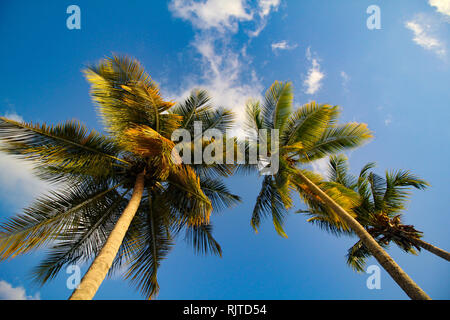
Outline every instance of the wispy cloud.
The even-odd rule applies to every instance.
[[[275,51],[282,50],[290,50],[295,49],[298,45],[294,43],[295,44],[289,44],[286,40],[282,40],[282,41],[272,43],[271,45],[272,51],[277,52]]]
[[[420,46],[425,49],[433,52],[440,57],[443,58],[445,57],[447,52],[445,42],[439,38],[438,33],[438,29],[436,20],[423,14],[419,14],[413,19],[405,23],[406,28],[407,28],[413,32],[413,41]]]
[[[312,53],[310,47],[308,47],[306,52],[306,56],[307,60],[311,63],[311,65],[308,71],[306,78],[303,83],[305,89],[305,93],[310,94],[315,94],[322,86],[322,81],[325,76],[324,72],[321,71],[321,69],[318,58],[315,57],[316,55]]]
[[[263,89],[261,82],[254,71],[250,69],[241,62],[243,58],[241,54],[230,49],[222,50],[217,50],[212,39],[207,37],[196,41],[195,47],[202,57],[202,66],[204,71],[201,79],[194,77],[187,79],[187,85],[182,91],[174,94],[180,100],[187,96],[192,89],[197,88],[201,88],[206,89],[213,98],[214,104],[218,106],[225,106],[232,109],[236,116],[237,120],[236,127],[241,129],[245,116],[245,104],[251,98],[259,98]],[[249,72],[244,78],[244,70]]]
[[[169,5],[169,9],[174,16],[181,18],[192,23],[195,28],[203,30],[214,29],[220,32],[236,32],[238,29],[239,22],[252,21],[256,24],[256,29],[252,31],[247,32],[252,37],[258,36],[266,24],[266,19],[272,10],[277,10],[281,0],[261,0],[257,1],[256,5],[249,5],[246,0],[202,0],[198,1],[190,0],[172,0]]]
[[[280,0],[263,0],[249,3],[244,0],[220,1],[222,0],[188,1],[172,0],[169,5],[169,9],[175,17],[179,17],[191,23],[197,34],[191,44],[201,56],[201,62],[202,73],[201,77],[193,75],[183,81],[188,84],[179,91],[171,94],[179,100],[186,96],[193,88],[202,88],[207,89],[213,98],[216,105],[221,105],[231,108],[237,115],[237,128],[241,128],[244,119],[246,102],[250,98],[259,98],[263,89],[261,82],[256,73],[251,67],[251,58],[246,54],[246,46],[237,51],[230,43],[231,38],[238,30],[241,22],[246,22],[244,32],[249,36],[249,41],[263,30],[266,24],[269,14],[278,8]]]
[[[350,80],[350,76],[344,71],[342,71],[341,70],[340,75],[342,79],[342,85],[345,91],[348,91],[348,84]]]
[[[22,287],[14,287],[10,284],[4,280],[0,280],[0,300],[40,300],[40,295],[41,294],[37,293],[33,296],[30,296],[26,294],[26,290]]]
[[[311,163],[312,169],[315,173],[319,174],[323,177],[325,178],[328,174],[329,166],[329,157],[324,157],[324,158],[314,161]]]
[[[436,11],[440,12],[440,13],[450,17],[450,1],[448,0],[429,0],[429,5],[435,7],[436,7]]]

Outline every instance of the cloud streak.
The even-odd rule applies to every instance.
[[[289,44],[286,40],[282,40],[282,41],[272,43],[271,45],[272,51],[277,52],[275,51],[282,50],[290,50],[294,49],[299,45],[295,44]]]
[[[41,294],[37,293],[33,296],[30,296],[26,294],[26,290],[22,287],[14,287],[10,284],[4,280],[0,280],[0,300],[40,300],[40,295]]]
[[[413,40],[416,44],[429,51],[433,52],[440,57],[443,58],[446,56],[447,52],[445,44],[437,35],[437,29],[436,22],[432,19],[424,15],[417,15],[415,18],[405,23],[405,27],[413,32]]]
[[[314,58],[309,46],[306,52],[306,56],[307,60],[311,63],[311,65],[308,71],[306,78],[303,83],[305,89],[305,93],[312,95],[318,92],[322,86],[322,81],[325,76],[324,72],[322,72],[320,66],[319,61],[315,56]]]
[[[194,74],[183,81],[188,84],[177,92],[169,94],[179,100],[187,96],[193,88],[203,88],[209,91],[215,104],[231,108],[237,116],[235,134],[240,135],[245,115],[245,105],[249,98],[259,98],[263,88],[255,70],[251,68],[251,58],[246,53],[246,46],[237,51],[231,44],[232,36],[237,32],[241,23],[245,22],[243,32],[249,36],[249,43],[252,38],[258,36],[265,26],[270,13],[277,10],[280,0],[261,0],[250,4],[244,0],[223,1],[219,0],[191,1],[172,0],[168,6],[173,15],[191,23],[196,32],[195,39],[190,43],[201,57],[200,65],[203,74],[199,77]]]

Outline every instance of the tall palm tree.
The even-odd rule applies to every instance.
[[[386,171],[384,178],[371,171],[375,164],[371,163],[366,164],[360,172],[359,176],[355,177],[349,173],[348,161],[344,154],[330,157],[329,165],[328,180],[339,184],[358,193],[361,199],[359,205],[353,209],[356,215],[356,219],[382,247],[386,247],[392,242],[405,252],[414,254],[422,248],[431,252],[444,259],[450,261],[450,253],[422,240],[423,234],[413,226],[403,224],[401,220],[411,188],[422,190],[428,186],[427,182],[408,171],[403,170],[393,171]],[[367,259],[371,254],[362,242],[358,241],[348,250],[347,263],[357,271],[363,271]],[[327,216],[326,212],[315,211],[308,213],[314,216],[308,220],[336,234],[344,234],[350,231],[345,229]]]
[[[320,208],[328,212],[331,217],[355,232],[371,253],[406,293],[413,299],[429,299],[425,292],[406,274],[361,225],[355,218],[351,210],[359,199],[357,193],[344,187],[338,183],[332,183],[324,184],[321,177],[303,168],[302,166],[331,154],[348,149],[358,147],[372,136],[370,131],[365,124],[356,123],[336,124],[339,113],[339,107],[325,104],[319,105],[313,102],[292,110],[293,100],[292,87],[290,83],[275,82],[267,91],[263,102],[254,101],[249,103],[247,107],[247,128],[256,145],[265,138],[258,135],[258,129],[279,130],[279,143],[278,147],[279,169],[277,173],[272,175],[267,175],[263,178],[262,187],[254,208],[251,223],[255,230],[259,227],[261,219],[267,216],[271,216],[274,225],[279,235],[286,236],[283,227],[283,220],[292,204],[291,191],[297,191],[305,203],[312,209]],[[269,144],[275,142],[267,139]]]
[[[221,178],[231,173],[231,167],[198,164],[192,165],[181,163],[171,153],[174,143],[169,140],[173,131],[181,127],[191,130],[194,121],[201,121],[205,130],[212,127],[223,131],[232,124],[233,115],[229,110],[212,108],[206,91],[196,90],[181,104],[164,101],[156,85],[137,61],[126,57],[114,56],[84,70],[91,87],[91,92],[108,135],[92,132],[75,120],[52,126],[18,122],[0,117],[0,131],[1,151],[32,162],[39,177],[56,185],[56,191],[39,198],[22,214],[14,217],[0,225],[0,260],[11,258],[51,244],[49,256],[33,270],[33,278],[42,284],[56,276],[65,265],[94,260],[70,299],[92,299],[106,275],[124,269],[126,278],[136,285],[145,297],[150,298],[158,293],[157,269],[173,245],[175,236],[184,230],[188,242],[192,244],[196,252],[221,255],[221,248],[212,235],[210,220],[211,211],[228,207],[240,201],[239,197],[230,193]]]

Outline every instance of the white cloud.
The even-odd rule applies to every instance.
[[[259,98],[263,87],[255,72],[243,64],[242,59],[242,55],[230,49],[221,49],[219,53],[214,46],[214,39],[207,37],[201,40],[197,39],[194,43],[195,47],[202,57],[203,76],[202,79],[194,78],[188,79],[186,87],[180,93],[172,93],[171,96],[176,96],[176,100],[180,101],[189,94],[192,89],[197,88],[202,88],[207,90],[213,99],[213,103],[217,106],[224,106],[232,109],[236,116],[236,125],[235,134],[242,135],[242,126],[245,116],[245,104],[251,98]],[[243,79],[244,70],[249,73],[248,79]]]
[[[450,1],[448,0],[429,0],[429,5],[432,6],[436,7],[436,10],[441,13],[445,15],[450,16]]]
[[[289,44],[286,40],[282,40],[282,41],[272,43],[271,46],[271,47],[274,52],[278,50],[291,50],[297,47],[299,45],[295,44]]]
[[[231,32],[233,33],[237,32],[239,23],[242,22],[251,22],[255,30],[247,30],[247,34],[251,37],[255,37],[259,35],[261,31],[265,28],[267,22],[267,18],[271,11],[276,11],[280,3],[280,0],[258,0],[255,5],[254,1],[240,0],[173,0],[169,4],[169,9],[175,17],[178,17],[191,22],[194,28],[202,30],[209,30],[213,29],[221,33]]]
[[[406,22],[405,24],[406,28],[410,29],[414,33],[413,41],[417,44],[425,49],[433,52],[439,56],[442,57],[446,56],[446,48],[444,42],[440,40],[437,34],[437,28],[436,23],[433,19],[428,17],[424,15],[417,15],[414,19]]]
[[[329,158],[328,156],[315,161],[314,161],[311,163],[312,169],[315,173],[319,174],[324,178],[326,178],[328,174],[329,166]]]
[[[207,29],[214,28],[222,30],[220,31],[231,30],[237,31],[237,22],[251,20],[253,16],[246,8],[244,0],[229,0],[225,1],[221,0],[208,0],[204,1],[182,0],[173,0],[169,5],[170,10],[175,16],[190,21],[197,29]]]
[[[25,289],[22,287],[14,287],[6,281],[0,280],[0,300],[40,300],[40,296],[38,292],[33,296],[27,296]]]
[[[268,15],[269,15],[270,11],[272,10],[276,11],[280,3],[280,0],[259,0],[259,8],[260,8],[259,12],[260,16],[264,17]]]
[[[251,59],[246,52],[247,44],[236,50],[231,44],[231,36],[237,32],[240,22],[246,22],[244,31],[250,39],[257,36],[265,28],[270,12],[277,10],[280,0],[259,0],[258,2],[242,0],[212,0],[190,1],[172,0],[169,5],[169,9],[175,17],[179,17],[190,22],[196,32],[195,40],[191,44],[201,56],[201,63],[202,73],[201,77],[193,76],[184,79],[186,86],[177,92],[169,93],[171,97],[176,97],[178,101],[184,98],[193,88],[203,88],[209,91],[215,105],[231,108],[237,115],[235,134],[241,135],[245,111],[245,105],[249,98],[260,98],[263,87],[256,73],[251,67]]]
[[[12,113],[8,112],[7,113],[3,115],[3,116],[7,118],[18,122],[22,122],[24,121],[22,117],[19,115],[13,112]]]
[[[306,53],[307,60],[311,62],[311,67],[309,68],[307,76],[303,83],[305,88],[305,92],[308,94],[314,94],[321,88],[322,84],[321,82],[326,75],[321,71],[319,62],[317,58],[315,58],[311,52],[310,47],[308,47]]]
[[[17,159],[0,151],[0,191],[2,202],[7,203],[15,210],[22,208],[22,207],[36,196],[43,192],[49,190],[50,186],[32,174],[33,168],[29,162]],[[18,121],[23,121],[23,118],[15,113],[7,113],[4,116],[10,119]]]

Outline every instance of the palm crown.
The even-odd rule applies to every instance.
[[[411,187],[422,190],[429,186],[427,182],[407,170],[387,171],[384,177],[378,175],[371,170],[376,165],[370,162],[364,166],[357,177],[349,173],[347,158],[343,155],[330,157],[329,165],[328,180],[338,183],[351,190],[357,192],[360,197],[360,203],[352,210],[356,215],[356,219],[382,247],[386,247],[392,242],[406,252],[415,253],[415,249],[421,250],[416,241],[422,237],[422,232],[417,230],[411,225],[402,224],[401,218],[404,214]],[[363,271],[367,259],[371,254],[360,240],[359,241],[348,250],[347,263],[357,271]],[[328,217],[327,213],[319,210],[314,210],[309,213],[313,217],[308,220],[338,235],[352,232],[344,229]]]
[[[109,273],[126,267],[125,277],[129,279],[149,298],[158,293],[157,269],[173,245],[175,236],[184,230],[187,239],[197,252],[221,255],[221,248],[213,238],[210,217],[211,211],[226,208],[240,201],[239,197],[230,193],[221,178],[232,173],[230,166],[192,165],[173,162],[171,154],[174,143],[169,139],[174,129],[183,128],[192,131],[193,121],[202,121],[204,130],[213,127],[222,131],[231,126],[234,115],[227,109],[212,107],[207,92],[197,89],[184,102],[177,104],[163,100],[158,88],[137,61],[124,57],[114,56],[84,70],[91,87],[91,93],[108,135],[89,130],[75,120],[53,126],[17,122],[4,118],[0,119],[1,150],[20,158],[33,161],[37,176],[56,185],[56,190],[38,199],[21,214],[3,223],[0,230],[0,259],[6,259],[51,244],[49,256],[34,269],[33,277],[42,284],[56,276],[63,266],[90,260],[98,255],[130,200],[130,192],[134,187],[139,175],[143,176],[144,185],[139,206],[124,237]]]
[[[346,208],[351,207],[352,202],[348,202],[349,197],[342,196],[342,192],[349,193],[338,184],[323,184],[321,176],[307,170],[302,166],[334,153],[359,146],[371,137],[371,133],[365,124],[355,123],[338,124],[339,107],[311,102],[293,110],[293,96],[291,83],[275,82],[267,91],[263,102],[256,101],[250,102],[247,106],[247,121],[246,126],[250,137],[254,137],[254,142],[260,141],[257,130],[262,129],[271,130],[275,129],[279,130],[279,143],[278,147],[279,169],[275,175],[267,175],[263,178],[262,187],[254,208],[251,223],[255,230],[257,230],[263,217],[270,216],[278,233],[286,237],[283,227],[283,221],[287,212],[292,206],[291,191],[297,191],[306,203],[314,207],[320,206],[325,210],[329,210],[302,180],[301,176],[305,176],[322,187],[324,191],[335,199],[338,203]]]

